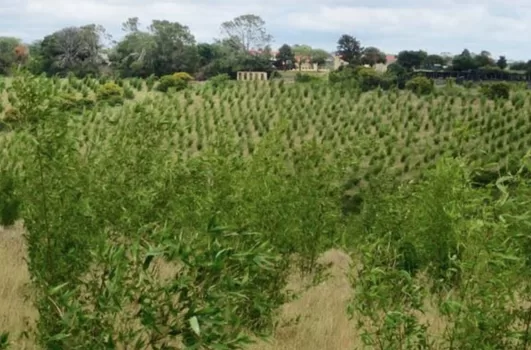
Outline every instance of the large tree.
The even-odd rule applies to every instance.
[[[132,17],[122,24],[122,29],[126,34],[124,38],[115,46],[111,52],[110,57],[115,67],[123,77],[135,76],[146,77],[154,73],[154,69],[156,54],[156,43],[154,37],[151,33],[139,30],[140,24],[137,17]]]
[[[6,75],[10,72],[10,68],[15,64],[17,60],[16,49],[21,43],[20,39],[11,37],[0,37],[0,75]]]
[[[310,55],[311,62],[320,66],[324,65],[329,58],[330,57],[330,53],[324,49],[320,49],[316,48],[317,49],[312,49]]]
[[[505,56],[500,56],[496,64],[500,69],[505,70],[503,69],[507,68],[508,64],[506,59]]]
[[[163,75],[181,71],[186,72],[193,73],[197,67],[198,57],[195,39],[188,27],[176,22],[170,22],[166,20],[153,20],[149,29],[154,38],[156,54],[154,60],[154,71],[156,75]]]
[[[452,69],[456,71],[460,71],[473,70],[478,68],[478,62],[474,58],[468,49],[464,49],[462,53],[461,54],[454,57],[452,63]]]
[[[385,64],[387,60],[386,59],[386,55],[376,47],[368,47],[363,49],[361,61],[364,64],[368,65],[372,67],[375,65],[380,63]]]
[[[442,66],[446,64],[444,57],[435,54],[431,54],[426,57],[426,58],[423,65],[427,68],[434,68],[434,66],[438,65]]]
[[[410,50],[400,51],[397,58],[397,63],[406,69],[411,70],[416,68],[420,68],[424,63],[428,56],[427,52],[420,50],[416,51]]]
[[[478,55],[474,56],[474,60],[475,60],[477,67],[482,67],[493,66],[495,62],[492,58],[490,52],[484,50]]]
[[[276,56],[275,66],[279,69],[285,70],[292,69],[294,65],[295,61],[295,56],[293,52],[291,47],[287,44],[285,44],[280,47]]]
[[[521,61],[515,62],[510,65],[510,69],[512,70],[519,71],[531,71],[531,60],[530,60],[526,62],[525,61]]]
[[[122,29],[127,33],[123,40],[118,43],[111,54],[112,61],[123,76],[140,76],[144,77],[154,74],[159,76],[181,71],[194,73],[200,60],[194,38],[187,27],[177,22],[171,22],[164,20],[153,20],[147,31],[139,30],[139,23],[137,18],[130,18],[122,25]]]
[[[268,34],[265,26],[265,22],[261,17],[251,14],[246,14],[235,18],[233,20],[225,22],[221,24],[221,31],[224,38],[232,41],[243,51],[249,52],[251,49],[256,50],[264,49],[264,48],[272,43],[272,36]]]
[[[100,26],[92,24],[79,27],[67,27],[45,37],[40,45],[40,51],[42,62],[42,68],[46,74],[64,74],[71,72],[80,76],[97,73],[103,60],[101,56],[102,44],[102,37],[105,30]]]
[[[363,49],[359,41],[351,35],[343,34],[339,39],[337,43],[337,50],[336,54],[340,56],[342,60],[347,62],[351,65],[359,65],[361,62],[362,53]]]

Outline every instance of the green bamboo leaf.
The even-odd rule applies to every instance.
[[[60,291],[66,286],[70,283],[67,282],[57,286],[50,289],[49,292],[50,295],[54,295],[58,293]]]
[[[198,320],[196,316],[194,316],[189,319],[189,321],[190,325],[193,331],[199,336],[200,336],[200,328]]]

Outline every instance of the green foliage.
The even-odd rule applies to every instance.
[[[426,61],[428,56],[427,52],[421,50],[417,51],[406,50],[398,53],[397,59],[396,63],[404,68],[409,71],[415,68],[420,68]]]
[[[83,110],[93,108],[97,102],[93,99],[88,97],[78,97],[73,94],[63,93],[56,97],[55,105],[59,110],[64,111],[70,111],[78,113],[81,113]]]
[[[19,110],[15,108],[8,108],[4,113],[4,122],[11,124],[16,124],[20,122],[21,122],[22,117]]]
[[[295,76],[295,82],[302,83],[312,83],[321,81],[322,80],[318,77],[310,74],[305,73],[297,72]]]
[[[222,348],[241,348],[251,336],[272,334],[274,313],[286,299],[287,274],[294,268],[307,275],[318,269],[317,258],[322,251],[345,239],[338,198],[344,163],[340,162],[324,167],[315,167],[325,158],[326,150],[315,140],[303,142],[300,148],[286,155],[281,137],[289,126],[278,125],[252,145],[252,156],[240,156],[240,144],[229,136],[228,125],[218,125],[218,130],[193,158],[166,151],[176,136],[185,130],[175,113],[163,113],[161,107],[185,104],[190,95],[157,95],[163,102],[148,99],[115,111],[110,108],[84,113],[84,118],[72,118],[70,113],[59,111],[52,102],[56,97],[48,79],[22,75],[14,81],[14,90],[22,116],[32,121],[28,128],[15,133],[16,146],[7,148],[6,158],[21,163],[13,170],[17,183],[17,193],[23,205],[22,216],[27,233],[28,265],[35,291],[35,304],[39,314],[37,329],[38,342],[44,348],[97,349],[114,347],[153,348],[187,347]],[[217,90],[203,89],[194,91],[206,98]],[[344,160],[350,160],[351,152],[346,152]],[[228,85],[225,92],[239,87]],[[163,275],[162,265],[171,273]]]
[[[511,85],[506,82],[495,82],[491,83],[482,84],[480,88],[481,93],[486,97],[490,99],[508,99],[510,95]]]
[[[180,91],[185,89],[188,85],[188,80],[182,79],[178,76],[174,74],[172,75],[168,75],[162,76],[158,82],[156,89],[162,92],[166,92],[172,89],[176,91]]]
[[[422,76],[417,76],[408,81],[407,80],[406,87],[407,89],[412,91],[419,95],[422,95],[431,94],[434,90],[435,89],[433,80],[430,79]]]
[[[226,86],[230,81],[230,76],[227,74],[219,74],[221,75],[217,75],[209,79],[209,83],[214,87],[216,88]]]
[[[359,65],[361,62],[363,51],[360,43],[357,39],[352,36],[347,34],[343,34],[338,40],[337,45],[337,53],[341,58],[343,60],[349,63],[349,65],[354,66]]]
[[[13,176],[5,171],[1,171],[0,174],[0,225],[5,226],[12,226],[19,217],[20,213],[20,202],[15,193],[15,185],[14,181]]]
[[[96,97],[98,101],[101,101],[108,104],[113,106],[123,104],[124,100],[123,93],[123,88],[117,84],[113,82],[107,82],[99,87],[96,93]]]
[[[354,297],[349,310],[357,317],[365,345],[383,349],[430,348],[526,348],[529,341],[529,271],[531,251],[529,236],[529,156],[520,161],[529,145],[527,108],[530,94],[524,90],[513,93],[509,101],[493,101],[457,86],[454,91],[424,95],[393,89],[384,93],[372,70],[345,68],[330,75],[344,84],[285,84],[281,82],[209,85],[194,85],[180,94],[145,93],[118,109],[103,105],[73,113],[55,103],[65,96],[91,96],[101,88],[95,78],[46,79],[25,74],[14,79],[7,97],[18,115],[20,127],[0,136],[1,164],[14,182],[13,198],[20,200],[21,218],[26,230],[29,269],[38,313],[37,336],[40,347],[59,349],[150,348],[241,348],[254,337],[272,334],[275,313],[287,297],[287,275],[294,271],[314,277],[321,269],[317,257],[328,248],[342,246],[360,261],[353,268]],[[124,79],[119,82],[125,89],[143,89],[143,81]],[[356,89],[367,75],[366,85],[380,87],[367,94]],[[353,197],[353,213],[347,216],[342,198]],[[488,174],[472,174],[468,168],[489,169]],[[429,323],[433,318],[440,324],[435,330]],[[391,80],[387,74],[376,77]]]
[[[0,333],[0,350],[5,350],[9,348],[9,334],[5,332],[4,333]]]
[[[371,68],[361,67],[357,72],[357,78],[359,82],[359,85],[362,91],[367,91],[375,89],[381,87],[386,89],[389,85],[382,75],[378,72]]]
[[[529,340],[529,308],[518,306],[521,302],[511,298],[518,295],[528,301],[529,285],[525,264],[527,253],[515,239],[529,222],[529,217],[513,216],[525,202],[528,192],[521,191],[527,182],[517,175],[497,179],[495,189],[479,190],[471,187],[466,167],[455,161],[442,161],[418,183],[398,187],[384,178],[379,178],[379,184],[372,187],[364,207],[360,222],[364,235],[358,244],[362,252],[361,268],[354,274],[353,284],[357,291],[349,309],[352,316],[358,317],[364,343],[379,349],[426,348],[525,348]],[[429,320],[418,316],[428,311],[445,320],[439,333],[431,333]],[[498,215],[511,218],[510,222],[498,220]],[[517,183],[518,189],[508,190]],[[513,307],[521,310],[515,314]]]
[[[193,80],[193,77],[189,74],[185,72],[178,72],[171,75],[176,79],[184,80],[184,81],[188,82]]]

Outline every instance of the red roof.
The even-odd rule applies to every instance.
[[[387,64],[391,64],[397,61],[397,56],[395,55],[386,55],[386,62]]]

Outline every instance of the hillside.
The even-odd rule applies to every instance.
[[[335,349],[339,348],[422,349],[529,349],[531,342],[531,295],[529,218],[531,139],[530,92],[515,88],[508,99],[488,100],[475,89],[447,86],[423,96],[401,90],[360,92],[323,83],[227,82],[192,84],[182,91],[158,92],[154,81],[137,79],[112,82],[101,79],[50,79],[27,75],[11,80],[2,105],[0,151],[0,279],[9,282],[0,286],[0,335],[6,330],[12,348],[74,349],[276,349]],[[346,210],[344,196],[350,190],[360,194],[352,210]],[[494,169],[483,178],[477,177],[477,168]]]

